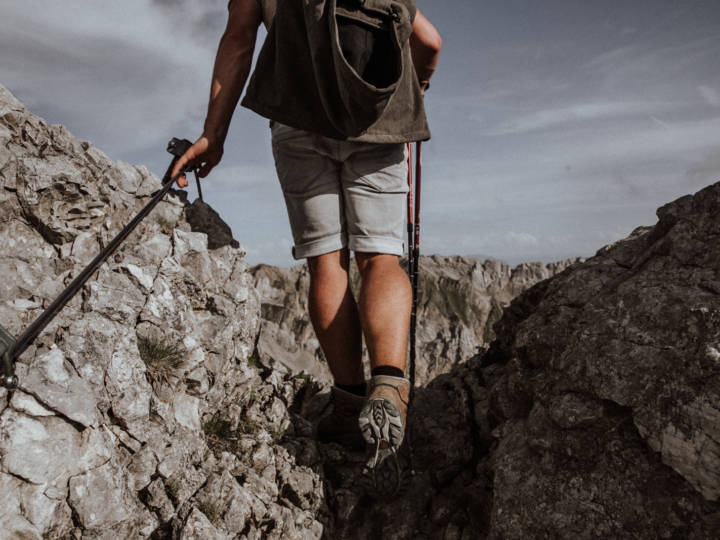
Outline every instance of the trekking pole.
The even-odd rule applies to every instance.
[[[163,198],[183,171],[172,177],[171,172],[177,161],[191,145],[191,141],[174,138],[168,144],[167,150],[174,156],[163,178],[161,189],[154,194],[150,202],[120,232],[66,288],[25,331],[16,341],[9,332],[0,326],[0,356],[2,356],[2,386],[12,390],[18,386],[18,380],[14,373],[14,362],[30,345],[63,308],[77,293],[93,274],[114,252],[127,237]]]
[[[412,296],[409,339],[410,343],[409,373],[410,389],[409,402],[413,403],[415,388],[416,340],[418,269],[419,271],[419,215],[421,163],[421,142],[416,142],[415,169],[415,200],[413,205],[412,148],[408,142],[408,211],[407,222],[408,244],[408,272],[411,284]],[[407,429],[406,438],[409,457],[409,471],[411,476],[415,476],[414,457],[411,430]]]
[[[411,143],[407,143],[408,155],[408,195],[407,199],[408,207],[407,224],[408,246],[408,275],[412,284],[412,276],[413,266],[412,262],[413,252],[413,217],[414,213],[413,204],[413,185],[412,162],[412,148]]]
[[[408,227],[408,232],[413,231],[413,237],[409,245],[412,255],[409,259],[410,273],[410,277],[412,289],[412,303],[410,323],[410,370],[409,377],[411,385],[411,393],[414,393],[416,353],[416,334],[418,291],[419,257],[420,229],[420,209],[421,175],[422,171],[421,158],[422,141],[416,142],[415,163],[415,187],[414,218],[412,221],[412,225]]]

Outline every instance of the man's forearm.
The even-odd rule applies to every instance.
[[[410,38],[410,43],[414,67],[423,90],[429,85],[429,81],[437,65],[442,44],[442,40],[437,30],[423,14],[417,11],[415,19],[413,23],[413,32]]]
[[[241,95],[250,71],[260,17],[259,13],[249,10],[243,10],[242,3],[248,4],[256,4],[255,0],[244,2],[236,0],[231,11],[227,29],[221,39],[216,57],[211,85],[210,98],[204,128],[204,135],[222,144],[227,134],[232,116]],[[233,14],[233,7],[239,12]]]

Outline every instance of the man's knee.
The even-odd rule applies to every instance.
[[[361,276],[365,276],[368,272],[374,268],[380,267],[385,268],[399,266],[399,257],[396,255],[380,253],[361,253],[356,252],[355,255],[356,262]]]
[[[335,275],[342,272],[347,273],[348,268],[349,254],[347,248],[328,253],[308,258],[307,263],[311,279],[317,279],[329,275]]]

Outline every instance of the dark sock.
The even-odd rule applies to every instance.
[[[366,382],[358,385],[345,385],[336,383],[335,386],[340,389],[353,394],[364,397],[366,393]]]
[[[373,376],[386,375],[384,376],[404,377],[404,371],[394,366],[379,366],[372,369],[371,375]]]

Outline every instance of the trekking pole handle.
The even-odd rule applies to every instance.
[[[168,144],[167,150],[172,154],[178,158],[182,156],[193,144],[187,139],[181,139],[173,138]],[[202,202],[203,198],[200,180],[198,173],[198,168],[185,168],[183,172],[193,171],[194,173],[198,195]],[[173,161],[173,167],[175,162]]]

